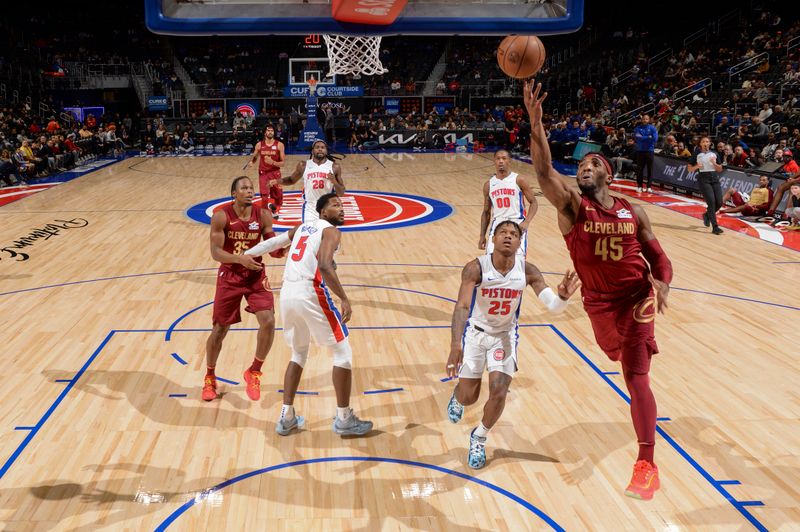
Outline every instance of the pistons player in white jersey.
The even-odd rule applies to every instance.
[[[486,463],[485,444],[490,430],[501,416],[512,377],[517,370],[518,320],[523,292],[526,286],[531,286],[538,297],[552,313],[561,313],[566,307],[567,301],[579,286],[577,275],[568,270],[555,291],[549,288],[537,267],[527,262],[517,252],[521,244],[522,230],[516,222],[506,220],[498,223],[493,236],[494,251],[468,263],[462,271],[460,289],[452,319],[451,348],[446,367],[448,377],[460,377],[447,407],[448,416],[451,422],[458,423],[463,416],[464,406],[474,404],[479,397],[483,372],[488,367],[490,394],[484,407],[482,421],[471,433],[468,464],[472,469],[481,469]]]
[[[329,346],[333,355],[333,380],[337,401],[337,413],[333,423],[333,432],[342,435],[365,435],[372,429],[372,422],[360,420],[349,407],[351,384],[352,352],[345,323],[350,320],[351,310],[349,301],[335,271],[333,258],[341,239],[341,233],[336,227],[344,224],[344,211],[340,198],[333,192],[318,198],[316,205],[317,220],[299,225],[280,236],[264,241],[247,251],[247,255],[260,255],[290,245],[280,296],[280,306],[284,338],[293,352],[284,377],[284,397],[280,417],[275,431],[284,436],[305,423],[303,417],[295,414],[293,403],[307,357],[311,340],[319,346]],[[328,289],[341,299],[342,313],[337,309]]]
[[[302,178],[303,182],[303,200],[302,223],[317,221],[319,217],[315,208],[318,200],[325,194],[334,193],[339,196],[345,195],[345,187],[341,174],[341,166],[328,158],[328,147],[324,140],[317,140],[312,145],[312,154],[310,159],[298,163],[292,175],[282,179],[282,184],[289,185],[296,183]]]
[[[496,172],[483,186],[484,205],[481,217],[481,223],[479,243],[479,249],[485,249],[487,254],[491,254],[493,249],[493,235],[498,224],[503,221],[509,220],[516,222],[522,230],[522,239],[518,254],[524,257],[527,251],[527,230],[538,209],[538,204],[532,188],[524,177],[510,170],[511,161],[509,152],[505,150],[500,150],[495,153],[494,160]],[[528,201],[528,210],[525,209],[525,201]],[[487,228],[488,230],[488,246],[487,243]]]

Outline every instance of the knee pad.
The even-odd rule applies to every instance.
[[[302,368],[304,367],[308,357],[308,345],[302,351],[298,351],[293,348],[292,353],[291,362],[298,364]]]
[[[346,337],[343,341],[333,345],[331,349],[333,353],[333,366],[347,369],[351,369],[352,359],[352,350],[349,344],[349,341]]]

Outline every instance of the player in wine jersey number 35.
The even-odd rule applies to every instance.
[[[317,201],[325,194],[334,193],[342,197],[345,192],[345,186],[341,175],[342,171],[338,162],[333,161],[328,158],[328,146],[323,140],[316,140],[311,147],[312,154],[310,159],[298,163],[292,175],[282,179],[282,183],[286,185],[294,184],[302,178],[303,188],[302,223],[313,222],[320,218],[316,210]]]
[[[459,380],[447,408],[448,417],[454,424],[461,420],[465,405],[475,404],[479,396],[483,371],[488,367],[490,394],[484,408],[482,422],[471,432],[468,465],[475,469],[482,468],[486,463],[485,445],[489,430],[494,426],[504,409],[506,396],[512,377],[517,370],[518,320],[523,291],[529,284],[551,312],[560,313],[566,307],[567,301],[578,287],[577,274],[568,271],[559,285],[557,294],[547,286],[540,271],[517,253],[521,243],[522,231],[516,222],[505,220],[497,225],[493,238],[494,253],[481,256],[467,264],[462,271],[462,281],[452,320],[451,348],[445,370],[449,377],[459,376]]]
[[[316,209],[319,219],[292,228],[285,234],[266,241],[248,250],[248,254],[259,255],[281,248],[291,242],[280,297],[284,339],[293,351],[284,379],[284,402],[275,431],[284,436],[303,425],[303,417],[295,414],[293,403],[312,340],[319,346],[330,346],[333,356],[333,380],[337,401],[337,411],[332,430],[339,435],[365,435],[372,429],[372,422],[358,419],[349,406],[350,399],[352,354],[346,325],[351,313],[350,303],[335,271],[333,258],[341,238],[341,232],[336,228],[344,223],[344,209],[337,194],[329,193],[317,200]],[[341,299],[341,315],[333,303],[328,288]]]
[[[609,194],[609,185],[613,179],[613,173],[607,160],[599,154],[589,154],[580,161],[576,178],[580,192],[567,185],[565,177],[553,169],[550,149],[542,122],[542,103],[548,93],[540,94],[542,85],[527,81],[524,90],[524,99],[531,121],[531,154],[540,187],[544,195],[557,210],[557,223],[565,240],[576,271],[582,283],[582,301],[591,322],[597,343],[610,359],[621,362],[624,379],[631,398],[631,413],[639,449],[632,477],[625,494],[631,497],[648,500],[660,486],[658,469],[654,462],[655,431],[657,418],[656,404],[649,380],[651,357],[658,352],[654,326],[656,311],[663,312],[667,306],[667,298],[672,277],[672,266],[653,233],[649,220],[643,208]],[[654,287],[658,294],[658,302],[654,300]]]

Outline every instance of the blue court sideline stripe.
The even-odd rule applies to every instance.
[[[111,330],[108,334],[76,374],[73,380],[65,386],[62,391],[48,409],[42,416],[34,428],[18,446],[12,454],[0,468],[0,478],[1,480],[8,470],[37,433],[70,391],[114,335],[115,331]]]
[[[392,458],[378,457],[352,457],[344,456],[309,459],[275,465],[246,473],[225,481],[207,490],[199,497],[191,498],[168,516],[158,525],[155,532],[163,532],[189,509],[206,499],[209,495],[231,485],[253,477],[283,469],[317,463],[334,462],[381,462],[423,468],[454,476],[490,489],[520,505],[538,517],[554,530],[564,532],[563,528],[544,512],[523,498],[501,487],[476,477],[458,471],[427,463]]]
[[[187,397],[187,394],[169,394],[169,397],[172,398],[183,398]]]
[[[186,365],[189,364],[176,353],[171,353],[171,356],[181,364],[184,365]]]
[[[717,484],[724,485],[739,485],[742,483],[738,480],[719,480],[718,479]]]
[[[373,390],[362,392],[366,395],[376,394],[387,393],[402,391],[404,391],[404,388],[399,388],[384,389],[378,390]]]
[[[657,417],[657,421],[671,421],[671,418],[669,417]]]
[[[763,501],[759,501],[755,500],[753,501],[737,501],[737,505],[738,504],[742,506],[763,506],[765,505]]]
[[[303,395],[318,396],[320,392],[308,391],[303,391],[297,390],[299,391],[295,391],[296,395]],[[276,392],[280,393],[284,393],[284,389],[280,389]]]
[[[665,431],[661,427],[656,426],[657,433],[680,455],[728,501],[742,515],[757,529],[766,532],[767,528],[741,504],[718,482],[685,450]],[[617,386],[583,353],[556,326],[551,324],[551,329],[585,362],[619,395],[630,405],[630,398]]]
[[[60,383],[67,383],[72,382],[72,379],[57,379],[53,382]]]
[[[239,385],[240,383],[235,381],[216,376],[216,380],[233,385]]]
[[[607,372],[602,372],[603,375],[618,375],[621,373],[617,371],[605,371]]]
[[[457,376],[455,377],[449,377],[441,378],[440,381],[443,382],[447,382],[454,379],[455,379],[459,378]]]
[[[14,427],[14,430],[24,431],[25,430],[29,430],[27,431],[33,430],[37,427],[34,426],[18,426]]]

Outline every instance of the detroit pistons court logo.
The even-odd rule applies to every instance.
[[[341,229],[345,231],[363,231],[400,228],[430,223],[446,218],[453,213],[453,207],[445,202],[426,197],[404,194],[364,191],[349,191],[341,198],[345,212],[345,224]],[[285,191],[279,221],[273,223],[273,227],[276,232],[284,231],[301,223],[303,207],[302,193],[298,191]],[[188,218],[208,225],[214,212],[230,202],[230,197],[207,201],[190,207],[186,212]],[[260,199],[256,199],[256,204],[260,204]]]

